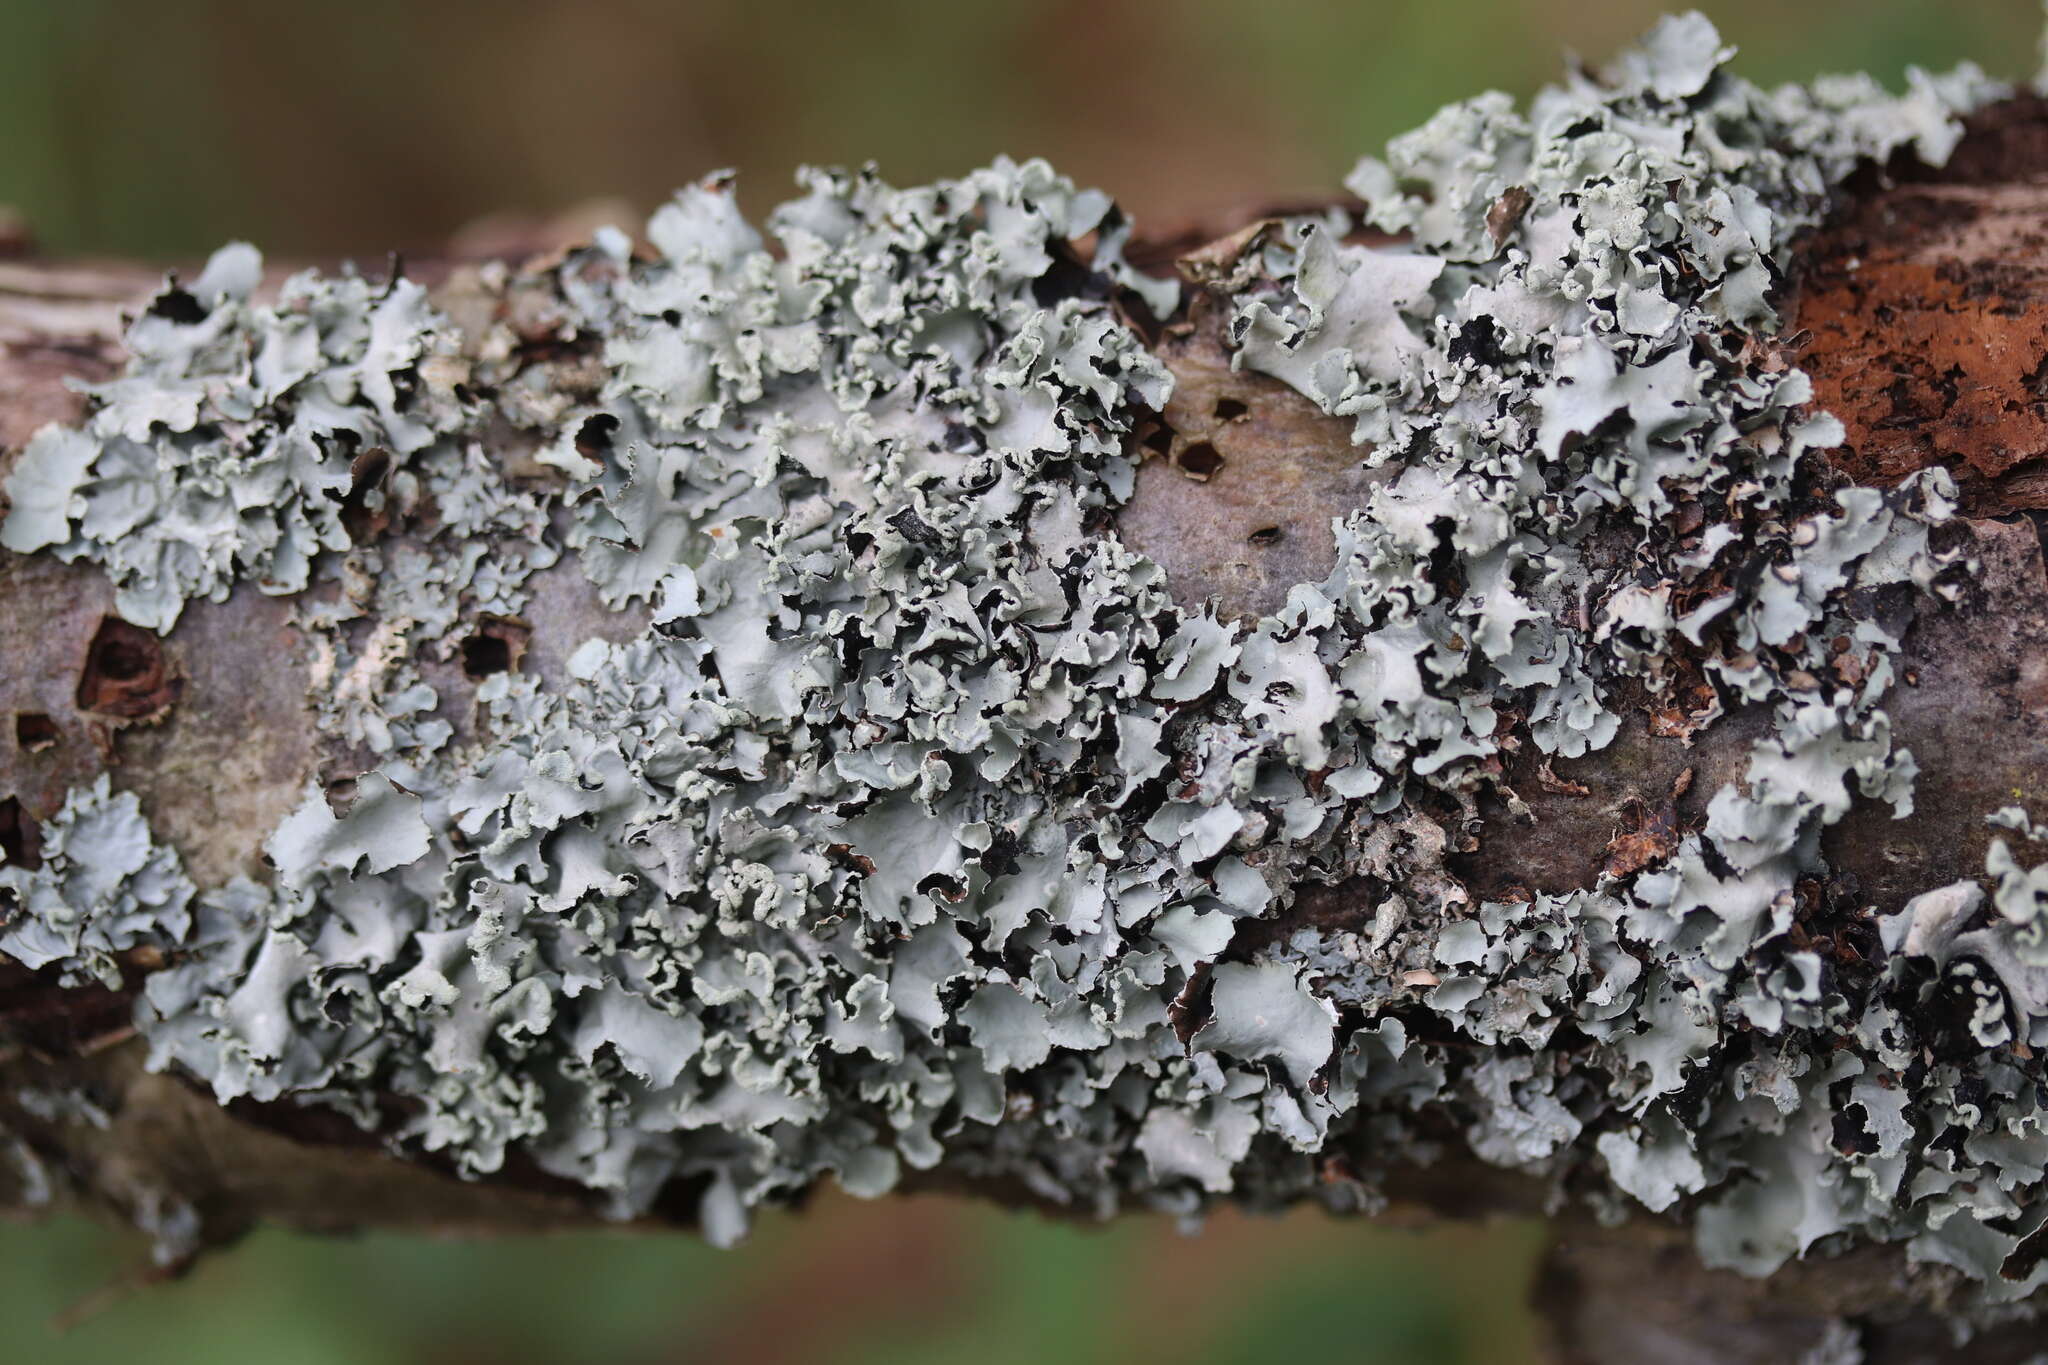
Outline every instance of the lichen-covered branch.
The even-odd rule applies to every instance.
[[[0,1131],[26,1200],[70,1181],[150,1224],[173,1260],[263,1217],[525,1224],[595,1216],[691,1221],[721,1240],[829,1176],[856,1193],[959,1187],[1099,1216],[1133,1204],[1193,1215],[1210,1203],[1547,1207],[1590,1238],[1658,1246],[1682,1226],[1704,1263],[1794,1287],[1832,1264],[1831,1295],[1787,1308],[1825,1350],[1888,1350],[1877,1320],[1937,1307],[1967,1325],[2021,1312],[2043,1278],[2048,889],[2048,583],[2030,513],[2042,507],[2040,396],[2016,355],[2039,329],[2040,254],[2013,251],[2048,122],[1974,73],[1758,90],[1729,73],[1712,27],[1692,16],[1520,110],[1497,95],[1450,107],[1350,178],[1365,207],[1260,220],[1161,269],[1110,202],[1031,162],[915,190],[820,173],[757,234],[719,179],[686,190],[647,227],[531,261],[272,279],[246,246],[142,300],[122,339],[58,273],[3,278],[23,383],[0,544],[0,684],[12,794],[0,809],[0,1024],[17,1041],[0,1083]],[[1588,1252],[1557,1270],[1560,1305],[1615,1281]],[[1572,1327],[1601,1313],[1557,1314],[1588,1359],[1634,1350]],[[1980,314],[2012,351],[1972,351]],[[71,410],[44,375],[89,379]],[[1754,1317],[1772,1288],[1715,1300]]]

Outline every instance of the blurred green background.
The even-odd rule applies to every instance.
[[[0,0],[0,196],[48,252],[179,261],[241,236],[286,259],[474,245],[537,225],[637,218],[680,183],[722,166],[742,167],[744,195],[757,211],[781,197],[797,164],[875,161],[899,183],[959,172],[1000,152],[1044,155],[1076,178],[1111,189],[1145,222],[1170,226],[1278,196],[1330,191],[1357,157],[1450,99],[1491,85],[1526,93],[1558,70],[1566,48],[1598,60],[1672,6],[1629,0],[1048,0],[1026,3],[578,0]],[[466,1244],[379,1235],[337,1242],[266,1231],[178,1283],[115,1293],[147,1260],[134,1235],[73,1220],[0,1228],[0,1361],[273,1362],[314,1365],[560,1361],[936,1362],[1361,1361],[1424,1365],[1531,1360],[1535,1329],[1518,1307],[1540,1236],[1523,1223],[1410,1232],[1300,1214],[1276,1221],[1223,1215],[1193,1238],[1152,1217],[1091,1231],[935,1198],[861,1203],[828,1195],[805,1215],[769,1217],[742,1250],[718,1253],[683,1237],[581,1236]],[[1860,67],[1896,81],[1904,66],[1973,59],[2009,79],[2029,74],[2041,9],[2034,0],[1727,0],[1707,7],[1759,81]]]
[[[930,0],[702,0],[0,0],[0,201],[18,208],[47,247],[68,252],[188,256],[240,235],[288,257],[433,249],[488,214],[556,215],[601,198],[637,215],[706,170],[737,166],[754,207],[781,199],[797,164],[875,161],[899,184],[962,171],[998,153],[1046,156],[1076,179],[1111,189],[1145,222],[1218,212],[1276,193],[1328,191],[1359,155],[1451,99],[1493,86],[1524,93],[1557,72],[1565,49],[1601,59],[1670,6],[1638,0]],[[1867,69],[1895,78],[1908,61],[1934,67],[1967,57],[2012,77],[2031,65],[2038,0],[1725,0],[1708,6],[1753,78],[1773,82],[1828,69]]]
[[[683,1235],[577,1234],[491,1242],[449,1242],[385,1235],[331,1241],[264,1231],[176,1283],[104,1292],[102,1287],[147,1262],[139,1239],[71,1219],[30,1228],[0,1227],[0,1361],[157,1365],[550,1365],[554,1362],[742,1362],[746,1365],[1119,1365],[1155,1361],[1202,1365],[1369,1361],[1386,1365],[1509,1365],[1537,1358],[1535,1329],[1520,1307],[1540,1230],[1522,1223],[1415,1232],[1338,1221],[1307,1210],[1279,1219],[1218,1215],[1195,1237],[1152,1215],[1084,1229],[931,1196],[862,1203],[832,1194],[804,1214],[764,1218],[743,1248],[719,1252]],[[62,1332],[49,1319],[62,1312],[85,1318]]]

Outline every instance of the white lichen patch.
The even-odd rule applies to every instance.
[[[266,843],[276,877],[198,894],[104,789],[66,806],[42,869],[1,872],[23,910],[0,949],[95,974],[124,945],[176,948],[138,1007],[154,1057],[235,1096],[335,1104],[372,1126],[403,1096],[400,1139],[485,1174],[513,1147],[634,1214],[680,1180],[716,1239],[827,1175],[866,1195],[933,1168],[1103,1214],[1131,1200],[1188,1214],[1215,1198],[1371,1207],[1381,1178],[1459,1141],[1480,1159],[1693,1218],[1710,1260],[1754,1270],[1857,1237],[1899,1240],[2014,1297],[2048,1271],[2003,1269],[2048,1215],[2036,1048],[2048,1045],[2048,876],[1996,845],[1985,881],[1929,892],[1880,924],[1830,900],[1818,836],[1861,802],[1910,812],[1913,770],[1883,711],[1901,619],[1950,595],[1960,566],[1935,546],[1953,491],[1938,472],[1885,492],[1836,484],[1817,455],[1841,435],[1765,340],[1787,247],[1854,167],[1904,151],[1938,162],[1990,87],[1968,70],[1891,96],[1860,78],[1764,92],[1725,73],[1719,36],[1697,16],[1663,23],[1640,50],[1516,108],[1497,95],[1450,108],[1351,179],[1399,246],[1353,246],[1332,218],[1293,221],[1226,270],[1236,356],[1345,418],[1386,478],[1336,520],[1336,567],[1252,623],[1175,604],[1161,569],[1116,539],[1138,420],[1164,402],[1170,379],[1117,311],[1130,290],[1164,316],[1173,293],[1121,264],[1122,218],[1036,162],[903,191],[867,175],[818,174],[757,233],[714,179],[657,214],[644,261],[615,233],[525,277],[598,377],[568,402],[502,345],[469,373],[439,319],[404,286],[302,279],[269,311],[248,304],[254,265],[236,253],[138,322],[132,373],[101,390],[89,429],[40,435],[13,479],[6,544],[106,563],[132,618],[161,627],[241,574],[304,598],[320,723],[380,761],[345,800],[314,790]],[[1627,692],[1679,709],[1695,730],[1734,710],[1770,718],[1742,779],[1711,794],[1704,824],[1582,890],[1479,902],[1446,868],[1483,796],[1526,810],[1501,776],[1513,746],[1570,759],[1614,741]],[[481,683],[476,741],[458,741],[414,665],[481,612],[510,613],[559,547],[644,634],[576,649],[559,690],[506,670]],[[1269,929],[1304,886],[1343,883],[1357,929]],[[338,512],[346,500],[419,523],[357,544]],[[509,481],[497,440],[511,430],[554,484]],[[1860,954],[1821,950],[1818,923],[1861,924]],[[90,876],[72,846],[129,848]],[[391,457],[373,490],[356,462],[373,445]]]

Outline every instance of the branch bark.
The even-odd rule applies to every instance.
[[[1859,481],[1888,484],[1932,462],[1949,466],[1964,489],[1963,536],[1983,570],[1959,609],[1920,617],[1905,638],[1903,684],[1888,703],[1898,739],[1920,759],[1918,813],[1905,823],[1862,809],[1829,831],[1827,854],[1841,884],[1878,910],[1980,869],[1989,836],[1980,815],[2048,781],[2048,378],[2048,236],[2048,107],[2026,98],[1986,111],[1946,170],[1867,177],[1800,254],[1784,348],[1850,430],[1841,465]],[[244,587],[222,605],[194,604],[169,640],[122,631],[99,571],[0,553],[0,839],[11,858],[35,857],[35,831],[73,787],[105,771],[134,793],[200,885],[261,872],[259,838],[295,805],[308,777],[353,773],[355,758],[320,741],[304,716],[307,682],[284,603]],[[216,1246],[262,1220],[322,1231],[369,1225],[494,1233],[596,1222],[582,1190],[516,1164],[483,1183],[388,1153],[345,1121],[286,1106],[220,1106],[177,1078],[144,1073],[121,993],[70,990],[0,959],[0,1136],[21,1140],[82,1204],[134,1217],[152,1188],[184,1191]],[[1128,543],[1162,561],[1183,600],[1213,597],[1229,612],[1262,611],[1331,562],[1330,519],[1364,492],[1347,430],[1279,382],[1231,370],[1214,301],[1199,293],[1153,342],[1178,381],[1120,527]],[[1952,1282],[1883,1249],[1793,1267],[1764,1283],[1700,1269],[1676,1227],[1645,1217],[1621,1229],[1564,1219],[1536,1296],[1566,1361],[1777,1361],[1853,1339],[1871,1361],[2020,1359],[2027,1332],[1991,1333],[1954,1355],[1939,1313]],[[1680,828],[1703,819],[1706,798],[1740,773],[1762,718],[1735,714],[1689,741],[1644,704],[1608,749],[1552,766],[1525,751],[1502,774],[1535,813],[1530,821],[1481,805],[1482,826],[1454,866],[1475,897],[1592,885],[1630,811],[1665,809]],[[104,378],[118,365],[120,315],[146,298],[157,276],[138,267],[0,263],[0,474],[36,427],[80,414],[67,380]],[[603,609],[573,564],[539,575],[523,667],[556,678],[575,644],[640,628]],[[1523,1178],[1467,1163],[1419,1171],[1395,1192],[1414,1209],[1448,1216],[1537,1210],[1542,1192]],[[1372,913],[1342,886],[1306,892],[1270,931],[1358,928]],[[459,663],[419,663],[458,721],[475,689]],[[104,1122],[40,1111],[23,1096],[66,1090],[90,1095]],[[35,1194],[0,1161],[0,1208],[27,1205]],[[411,266],[459,296],[461,262]],[[1199,446],[1221,461],[1200,483],[1176,471]],[[695,1202],[680,1192],[651,1221],[687,1221]],[[1029,1203],[1022,1191],[977,1189],[973,1193]]]

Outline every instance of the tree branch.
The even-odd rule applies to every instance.
[[[1952,534],[1981,566],[1960,605],[1912,620],[1889,708],[1896,740],[1920,760],[1916,814],[1905,822],[1863,805],[1825,834],[1838,891],[1883,914],[1922,890],[1980,873],[1990,837],[1981,816],[2048,780],[2048,582],[2040,532],[2048,505],[2048,418],[2038,358],[2048,349],[2048,257],[2037,229],[2048,198],[2048,109],[2026,98],[1986,111],[1947,170],[1866,177],[1800,253],[1783,357],[1816,376],[1819,401],[1849,426],[1839,469],[1860,482],[1888,484],[1933,463],[1958,475],[1966,518]],[[194,603],[168,639],[122,631],[106,576],[90,566],[0,552],[0,838],[13,862],[35,858],[37,831],[72,790],[105,772],[134,794],[200,886],[264,874],[260,838],[293,810],[308,781],[350,776],[371,765],[307,721],[310,665],[284,602],[242,586],[223,604]],[[517,1162],[484,1181],[461,1180],[431,1160],[400,1159],[347,1121],[289,1105],[218,1104],[177,1076],[145,1073],[124,992],[57,988],[50,976],[0,962],[0,1129],[34,1158],[19,1174],[0,1160],[0,1206],[32,1203],[37,1167],[68,1197],[148,1222],[154,1190],[178,1189],[218,1245],[260,1220],[319,1230],[372,1225],[488,1232],[573,1226],[601,1216],[585,1190]],[[1335,553],[1328,520],[1368,492],[1348,430],[1288,386],[1230,366],[1220,296],[1198,288],[1183,311],[1151,331],[1149,344],[1177,379],[1171,402],[1135,441],[1151,454],[1116,525],[1125,543],[1165,564],[1177,600],[1240,614],[1277,609],[1288,587],[1326,573]],[[1646,1214],[1618,1229],[1573,1217],[1559,1220],[1559,1243],[1538,1294],[1568,1360],[1779,1360],[1847,1332],[1873,1362],[1934,1358],[1954,1277],[1883,1248],[1795,1266],[1762,1283],[1700,1269],[1673,1226]],[[1474,900],[1589,887],[1618,859],[1704,821],[1709,797],[1740,777],[1768,715],[1739,711],[1691,737],[1656,698],[1638,697],[1613,744],[1579,758],[1546,760],[1530,745],[1507,757],[1448,864]],[[66,380],[107,378],[120,360],[120,316],[144,304],[155,277],[134,268],[8,263],[0,272],[0,474],[37,427],[82,413]],[[645,623],[607,610],[573,563],[540,570],[520,633],[524,670],[558,683],[576,646],[591,637],[626,639]],[[1456,1215],[1536,1209],[1546,1196],[1539,1183],[1457,1156],[1394,1184],[1396,1203]],[[1369,929],[1374,908],[1353,884],[1307,888],[1273,921],[1245,926],[1257,943]],[[478,683],[457,658],[417,661],[463,741]],[[414,265],[458,320],[476,287],[471,265]],[[2020,1359],[2018,1331],[1985,1335],[1969,1360]],[[683,1188],[656,1204],[652,1223],[690,1222],[696,1200]],[[47,1095],[86,1096],[98,1116],[45,1104]],[[1024,1190],[977,1186],[973,1193],[1036,1203]],[[126,963],[131,992],[153,963]],[[1509,813],[1502,792],[1519,794],[1528,814]]]

